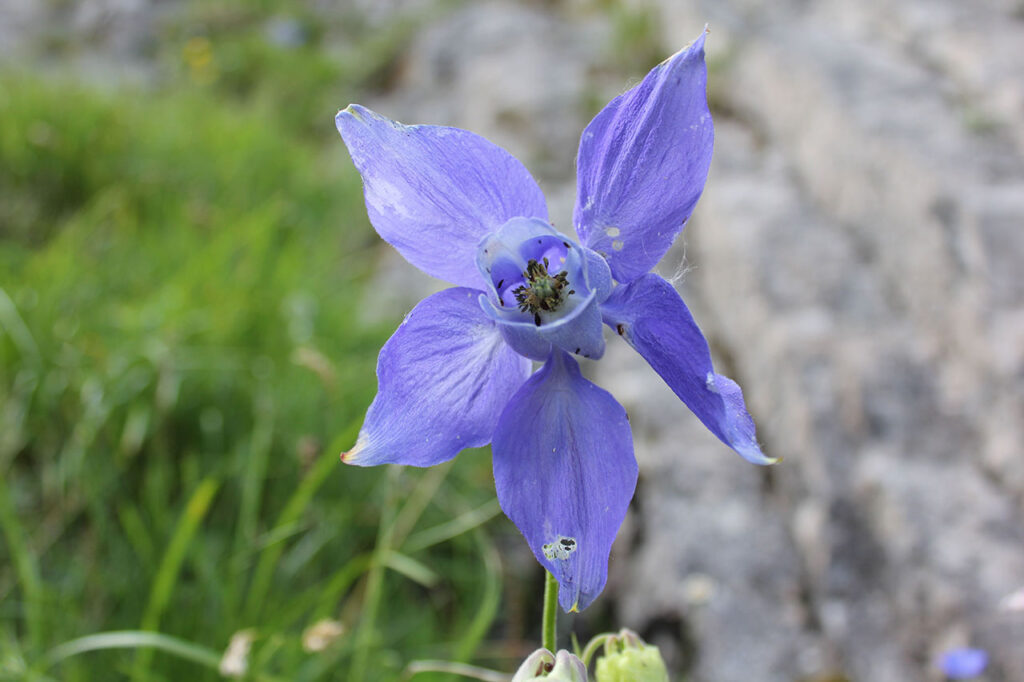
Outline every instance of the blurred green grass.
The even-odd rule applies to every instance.
[[[375,388],[376,352],[397,323],[368,323],[376,239],[366,221],[360,184],[333,129],[333,113],[389,67],[406,27],[365,35],[341,54],[328,51],[311,17],[295,15],[305,42],[288,48],[266,42],[265,21],[290,3],[229,3],[214,11],[199,3],[168,31],[160,53],[162,81],[144,88],[98,88],[69,78],[24,71],[0,75],[0,679],[222,679],[215,667],[234,632],[254,631],[249,679],[395,679],[414,657],[469,660],[495,619],[501,583],[491,541],[479,526],[497,514],[486,455],[467,452],[455,467],[427,471],[341,468],[336,453],[350,445]],[[326,650],[313,654],[302,649],[302,630],[325,616],[341,621],[347,632]]]

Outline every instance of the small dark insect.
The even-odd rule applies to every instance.
[[[558,560],[567,560],[577,548],[577,542],[574,537],[560,536],[554,542],[548,543],[542,546],[542,551],[545,557],[551,561]]]

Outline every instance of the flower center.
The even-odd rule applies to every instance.
[[[525,284],[517,288],[513,292],[521,312],[533,312],[535,325],[539,326],[541,322],[540,311],[550,312],[558,309],[562,302],[562,292],[567,286],[567,271],[563,271],[553,276],[548,273],[549,262],[547,258],[543,258],[542,263],[532,259],[528,261],[526,270],[524,274]],[[576,292],[570,289],[565,293],[566,297]]]

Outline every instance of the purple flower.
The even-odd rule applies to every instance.
[[[346,463],[368,466],[386,463],[429,466],[451,459],[462,449],[492,443],[495,484],[502,509],[523,533],[538,561],[560,581],[560,605],[567,611],[585,609],[605,586],[610,548],[635,490],[637,471],[627,414],[612,396],[582,376],[574,355],[598,360],[604,353],[603,323],[636,349],[714,434],[752,463],[774,462],[762,454],[738,384],[714,372],[707,342],[671,283],[650,272],[682,229],[702,191],[711,158],[714,130],[707,105],[703,33],[694,43],[653,69],[639,85],[611,101],[583,131],[578,154],[578,195],[573,219],[579,241],[551,227],[543,194],[526,169],[507,152],[470,132],[448,127],[402,125],[355,104],[337,114],[336,124],[363,179],[368,216],[378,233],[417,268],[455,285],[418,303],[381,351],[377,366],[379,388],[354,448],[341,456]],[[531,359],[545,364],[532,374]]]
[[[939,662],[939,667],[948,678],[955,679],[967,679],[979,676],[987,668],[988,656],[986,650],[971,648],[952,649],[944,653]]]

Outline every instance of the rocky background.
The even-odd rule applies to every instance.
[[[616,619],[658,642],[677,670],[700,682],[836,680],[911,682],[942,679],[933,661],[949,647],[974,645],[991,652],[988,680],[1024,680],[1024,614],[1006,598],[1024,585],[1024,196],[1024,6],[1017,0],[779,0],[656,0],[619,3],[579,0],[562,2],[474,2],[443,6],[415,32],[386,87],[367,105],[406,122],[441,123],[469,128],[508,148],[531,168],[548,194],[555,225],[568,231],[574,190],[573,162],[579,131],[604,102],[640,79],[649,66],[695,38],[706,24],[717,147],[706,191],[682,238],[662,264],[662,273],[675,280],[712,343],[717,367],[742,384],[766,452],[785,461],[772,469],[752,468],[713,438],[630,349],[612,338],[606,358],[586,369],[630,410],[641,474],[636,503],[614,553],[608,594]],[[123,0],[70,5],[59,13],[26,1],[6,1],[0,28],[0,53],[10,57],[38,26],[97,37],[83,64],[117,65],[131,78],[145,78],[146,30],[175,3]],[[396,318],[433,285],[383,249],[380,264],[392,290]],[[416,2],[369,3],[363,8],[386,21],[396,13],[421,10]]]

